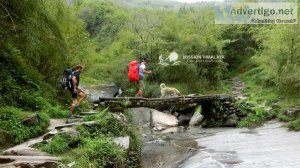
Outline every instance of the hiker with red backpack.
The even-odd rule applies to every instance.
[[[130,62],[129,65],[128,75],[130,82],[138,82],[139,90],[138,88],[137,96],[141,97],[143,96],[144,82],[144,74],[150,74],[153,72],[149,70],[149,71],[146,70],[146,66],[148,63],[148,61],[145,57],[140,64],[135,60]]]

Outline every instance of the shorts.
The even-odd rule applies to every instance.
[[[144,90],[144,81],[143,80],[139,80],[138,82],[139,88],[139,90]]]
[[[76,91],[75,93],[73,88],[70,88],[69,90],[71,94],[71,96],[74,100],[75,99],[78,97],[79,90],[77,88],[77,93]]]

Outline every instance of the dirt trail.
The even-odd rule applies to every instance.
[[[239,99],[243,100],[248,98],[244,93],[243,95],[242,91],[246,86],[246,84],[241,80],[239,76],[232,78],[232,83],[231,92],[232,96],[234,96],[237,100]]]

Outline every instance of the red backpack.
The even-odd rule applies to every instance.
[[[138,82],[139,80],[139,62],[135,60],[134,60],[130,62],[128,66],[128,78],[130,82]]]

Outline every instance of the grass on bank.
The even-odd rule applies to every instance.
[[[140,158],[141,140],[140,140],[136,129],[133,125],[121,123],[116,119],[106,110],[100,110],[98,115],[92,116],[88,116],[83,119],[86,121],[95,120],[96,124],[92,126],[79,126],[76,128],[80,134],[76,135],[72,135],[67,133],[63,133],[58,135],[51,140],[48,144],[39,144],[34,146],[44,151],[50,153],[54,155],[63,157],[63,162],[67,164],[76,161],[75,167],[81,168],[82,167],[117,167],[121,168],[134,167],[138,167]],[[128,151],[124,150],[112,142],[113,138],[122,136],[126,136],[126,135],[130,136],[130,148]]]
[[[242,92],[250,98],[244,102],[239,102],[238,106],[242,104],[252,104],[248,107],[243,109],[249,112],[246,118],[239,122],[238,127],[256,127],[261,125],[265,122],[273,118],[277,118],[281,121],[289,122],[288,126],[290,129],[299,131],[300,125],[299,119],[292,117],[287,116],[283,113],[286,109],[300,104],[300,98],[296,96],[292,96],[287,94],[282,90],[279,89],[275,86],[270,85],[263,79],[264,75],[263,76],[264,70],[260,67],[255,67],[244,73],[241,78],[245,83],[247,87]]]
[[[49,125],[49,117],[46,113],[42,112],[37,113],[38,117],[38,122],[31,125],[25,124],[27,123],[22,122],[25,118],[33,114],[32,112],[23,111],[23,110],[18,108],[12,107],[2,107],[0,110],[0,148],[3,149],[7,147],[21,143],[30,138],[32,138],[40,135],[45,132],[46,129]]]

